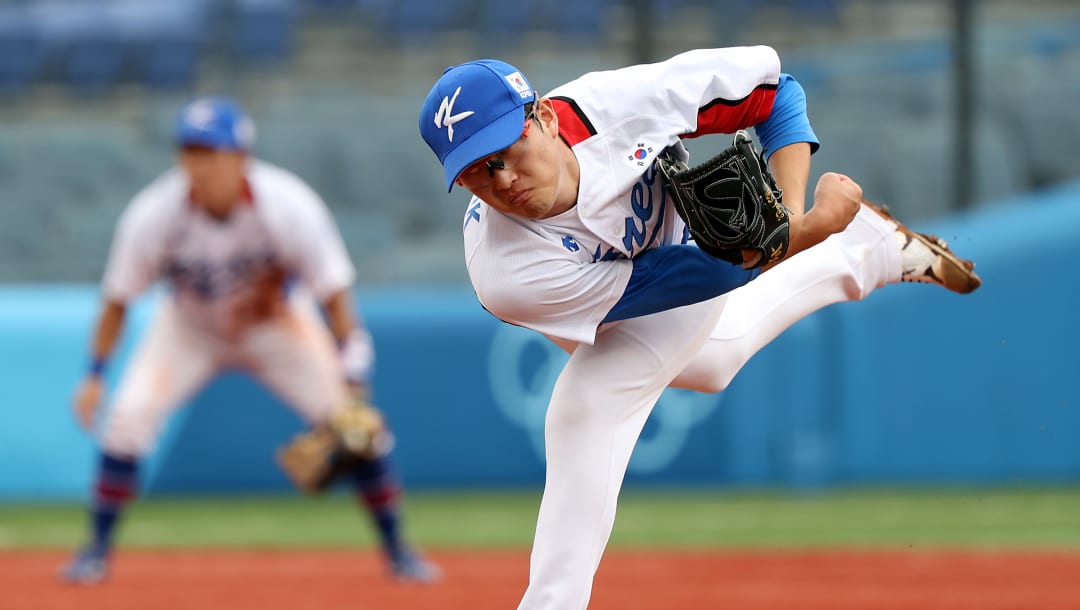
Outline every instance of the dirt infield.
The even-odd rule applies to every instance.
[[[710,607],[737,610],[936,610],[1060,610],[1080,608],[1080,552],[1003,552],[941,551],[658,552],[615,550],[605,556],[595,586],[591,610],[698,610]],[[444,583],[430,587],[402,585],[389,580],[379,559],[371,553],[340,551],[194,551],[160,552],[124,549],[118,555],[110,582],[94,588],[65,586],[56,582],[56,572],[66,555],[55,552],[0,551],[0,610],[295,610],[348,608],[358,610],[505,610],[515,608],[527,580],[528,558],[525,552],[431,552],[447,571]]]

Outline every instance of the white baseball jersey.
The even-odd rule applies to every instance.
[[[674,145],[684,160],[689,157],[680,139],[713,133],[729,133],[758,124],[770,115],[780,75],[780,61],[774,49],[764,46],[689,51],[663,62],[587,74],[550,92],[559,118],[560,134],[572,148],[579,162],[580,178],[577,206],[552,218],[533,220],[500,213],[475,196],[469,204],[464,223],[466,264],[479,301],[498,318],[574,343],[592,344],[602,321],[623,294],[632,273],[632,258],[642,251],[664,245],[687,242],[688,236],[652,165],[658,153]]]
[[[222,329],[228,324],[235,297],[272,266],[278,265],[314,293],[321,300],[351,285],[356,274],[340,235],[324,202],[302,180],[284,169],[253,159],[247,173],[248,199],[223,220],[215,219],[190,203],[188,179],[180,169],[169,170],[138,194],[126,209],[117,226],[104,279],[105,298],[126,304],[159,279],[167,280],[182,316],[211,329]]]
[[[682,138],[711,133],[728,133],[769,124],[782,80],[778,55],[766,46],[692,51],[659,63],[587,74],[549,93],[558,115],[560,136],[570,145],[581,170],[577,204],[560,215],[538,221],[502,213],[473,197],[463,224],[467,268],[480,302],[497,317],[547,335],[571,354],[554,386],[545,417],[546,480],[530,560],[529,584],[518,610],[583,610],[588,606],[593,579],[613,527],[619,492],[636,442],[660,394],[669,386],[719,392],[756,352],[797,320],[829,304],[862,298],[884,284],[900,280],[900,257],[893,224],[865,207],[846,230],[789,258],[748,284],[715,297],[604,324],[631,284],[635,257],[651,249],[687,242],[688,236],[652,166],[657,155],[670,146],[686,161]],[[805,120],[784,124],[795,131],[774,139],[773,143],[817,140]],[[792,103],[791,112],[805,115],[803,104]]]
[[[322,300],[351,286],[355,272],[334,221],[322,200],[295,175],[269,164],[252,159],[247,172],[247,199],[225,219],[216,220],[189,202],[189,183],[184,173],[176,169],[166,172],[136,196],[119,221],[104,279],[104,298],[125,304],[161,278],[171,287],[171,297],[160,306],[122,377],[101,434],[104,450],[121,455],[144,455],[153,448],[167,418],[224,367],[240,367],[249,371],[309,422],[322,421],[345,404],[344,372],[332,337],[311,296]],[[279,267],[300,283],[301,290],[293,291],[281,315],[234,333],[234,308],[270,268]]]

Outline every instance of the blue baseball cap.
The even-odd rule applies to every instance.
[[[202,146],[214,149],[248,151],[253,146],[255,139],[255,126],[252,120],[235,101],[224,97],[204,97],[193,100],[183,107],[177,118],[175,137],[177,146]]]
[[[518,69],[502,61],[483,59],[447,68],[426,97],[419,118],[419,126],[422,137],[443,165],[448,193],[460,174],[471,164],[512,145],[521,135],[525,119],[524,105],[535,101],[535,91]]]

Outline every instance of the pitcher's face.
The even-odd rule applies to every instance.
[[[559,200],[559,195],[569,178],[566,174],[563,154],[566,144],[559,138],[557,119],[550,105],[541,100],[536,111],[527,115],[521,137],[509,147],[474,163],[465,169],[459,177],[458,183],[485,202],[503,213],[534,219],[546,218],[560,213],[569,207]],[[576,184],[572,187],[576,193]]]

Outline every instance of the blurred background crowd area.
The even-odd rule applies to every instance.
[[[1065,0],[568,0],[0,0],[0,282],[95,282],[101,275],[116,218],[133,195],[172,162],[171,129],[177,108],[194,94],[232,94],[248,108],[258,124],[257,156],[292,169],[316,188],[333,208],[364,284],[465,282],[460,231],[466,194],[445,194],[439,166],[417,134],[417,111],[428,88],[446,66],[484,56],[498,57],[519,66],[542,93],[585,72],[664,58],[695,47],[765,44],[778,48],[785,68],[806,87],[811,119],[824,146],[815,158],[812,180],[826,170],[843,171],[861,182],[870,198],[886,203],[910,222],[993,204],[1009,196],[1076,179],[1080,172],[1080,113],[1080,2]],[[957,119],[971,117],[971,188],[961,200],[955,196]],[[958,31],[970,31],[970,80],[958,78]],[[689,143],[698,159],[718,151],[728,142],[706,139]],[[971,83],[962,99],[960,82]]]

